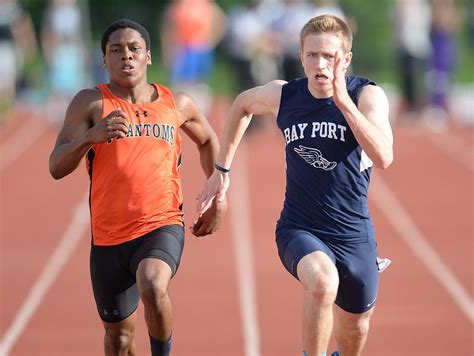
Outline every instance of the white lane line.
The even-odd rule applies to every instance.
[[[238,283],[240,311],[243,336],[244,340],[244,351],[246,356],[260,356],[260,340],[257,316],[255,278],[253,258],[251,222],[249,196],[246,144],[242,144],[239,148],[239,158],[234,160],[231,181],[231,186],[229,192],[230,221],[234,256],[236,267]]]
[[[73,218],[67,229],[63,235],[60,242],[49,259],[47,265],[43,270],[17,314],[11,325],[6,331],[0,343],[0,355],[7,356],[26,327],[29,321],[36,311],[42,300],[68,260],[75,249],[81,238],[90,228],[88,206],[88,192],[87,195],[77,207],[76,207]]]
[[[37,117],[32,117],[20,126],[16,128],[15,132],[0,146],[0,170],[4,169],[17,160],[27,149],[31,147],[48,128],[48,124],[43,120]]]
[[[474,172],[474,151],[471,145],[465,142],[453,133],[448,131],[442,139],[437,135],[430,135],[428,136],[431,142],[438,148],[455,161],[457,161],[472,172]]]
[[[372,192],[371,197],[378,207],[384,214],[398,234],[411,249],[412,251],[421,261],[444,288],[471,322],[474,322],[474,302],[471,298],[469,293],[462,285],[430,244],[427,239],[418,228],[402,205],[398,200],[395,195],[383,181],[378,174],[372,185]]]

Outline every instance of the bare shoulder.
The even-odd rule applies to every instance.
[[[275,80],[269,82],[263,86],[259,87],[258,94],[260,96],[263,98],[266,98],[273,101],[277,99],[280,100],[283,85],[284,85],[288,82],[281,80]]]
[[[174,97],[176,105],[178,111],[182,111],[190,108],[191,107],[196,105],[192,97],[187,94],[183,92],[176,92],[175,94],[174,92]]]
[[[261,115],[268,115],[277,116],[280,104],[282,88],[287,82],[282,80],[274,80],[264,85],[253,88],[243,92],[239,95],[238,99],[243,108],[246,112]]]
[[[97,119],[101,117],[102,113],[102,101],[103,97],[101,92],[96,88],[88,88],[80,91],[74,96],[70,104],[67,112],[67,116],[76,116],[78,114],[83,117],[87,117],[91,119]]]
[[[387,97],[384,90],[379,86],[377,85],[367,85],[362,88],[362,89],[360,93],[359,99],[368,100],[376,100],[383,99]]]
[[[374,85],[366,85],[361,91],[359,98],[358,108],[362,110],[360,111],[371,110],[375,108],[386,110],[388,110],[388,100],[387,96],[384,91],[380,86]]]
[[[89,88],[80,90],[74,97],[72,101],[77,102],[83,104],[87,104],[97,102],[102,100],[102,94],[99,89],[95,88]]]
[[[102,93],[97,88],[81,89],[72,99],[68,107],[65,115],[62,133],[65,134],[72,132],[81,132],[91,127],[102,118],[102,111],[103,107],[102,98]]]
[[[175,102],[179,120],[180,126],[189,121],[194,120],[198,120],[203,117],[203,114],[199,108],[197,104],[191,96],[183,92],[175,92],[174,95]]]

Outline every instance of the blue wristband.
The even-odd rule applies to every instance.
[[[232,169],[228,168],[229,169],[222,167],[217,164],[214,164],[215,169],[221,172],[225,173],[229,173],[231,170]]]

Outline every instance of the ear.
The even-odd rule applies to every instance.
[[[353,54],[352,52],[349,52],[344,55],[344,68],[346,68],[346,70],[349,66],[350,65]]]
[[[150,65],[152,64],[151,52],[149,49],[147,52],[147,64]]]
[[[107,68],[106,60],[106,56],[104,54],[103,57],[103,67],[106,68]]]

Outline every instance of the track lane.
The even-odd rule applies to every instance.
[[[72,209],[87,189],[88,179],[84,166],[65,180],[54,182],[47,172],[47,159],[57,131],[49,130],[13,164],[2,172],[2,209],[1,216],[2,254],[1,283],[8,286],[8,293],[2,293],[1,326],[2,336],[70,221]],[[400,239],[386,219],[386,214],[371,203],[371,210],[376,224],[380,255],[391,257],[395,263],[382,275],[379,299],[365,355],[451,355],[466,356],[472,354],[472,325],[426,268]],[[381,174],[433,246],[464,286],[473,294],[472,241],[468,236],[472,228],[472,194],[472,174],[437,148],[423,135],[396,129],[396,165]],[[273,130],[255,132],[247,141],[252,223],[253,246],[255,258],[257,309],[261,341],[261,355],[294,355],[300,348],[301,293],[296,283],[281,266],[274,241],[274,228],[283,200],[284,179],[283,144],[279,133]],[[228,218],[219,232],[210,238],[198,239],[188,233],[181,267],[171,287],[175,315],[174,326],[175,337],[174,352],[175,356],[208,355],[244,355],[234,255],[230,240],[230,228]],[[83,236],[75,254],[71,257],[14,348],[11,355],[101,355],[102,330],[95,311],[88,273],[89,236]],[[204,183],[197,156],[187,142],[183,167],[186,219],[189,224],[194,217],[194,197]],[[148,344],[141,308],[136,342],[139,352],[146,352]],[[454,134],[467,144],[471,144],[469,132],[452,130],[449,134]]]

